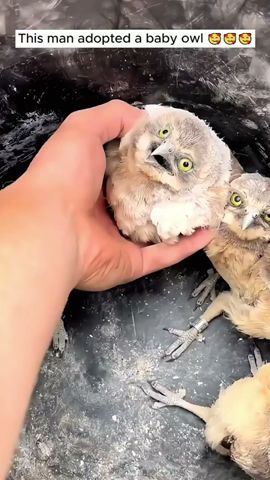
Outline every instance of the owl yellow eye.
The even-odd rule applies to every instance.
[[[159,130],[159,137],[163,139],[167,138],[171,133],[172,131],[170,127],[166,127]]]
[[[270,213],[265,213],[267,214],[264,214],[263,218],[265,222],[270,224]]]
[[[182,158],[182,159],[178,161],[178,169],[186,173],[192,170],[193,168],[193,163],[190,159],[186,158]]]
[[[235,207],[239,207],[241,206],[243,202],[242,203],[242,199],[238,193],[233,193],[230,198],[230,204]]]

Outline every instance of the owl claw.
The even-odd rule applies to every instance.
[[[154,400],[153,407],[154,409],[158,409],[162,408],[166,406],[175,406],[179,405],[179,400],[181,400],[185,397],[186,393],[185,389],[181,389],[177,392],[173,392],[167,388],[155,381],[156,382],[149,382],[149,384],[143,385],[141,387],[145,394],[153,400]]]
[[[258,370],[263,364],[264,363],[262,358],[261,353],[259,349],[255,343],[253,353],[249,354],[248,357],[248,358],[250,369],[252,376],[255,376]]]
[[[66,348],[69,338],[65,328],[63,320],[61,319],[57,328],[54,334],[52,342],[54,352],[55,352],[57,356],[62,356]]]
[[[197,307],[201,307],[209,295],[212,302],[215,298],[216,296],[216,292],[215,290],[216,284],[219,278],[219,274],[212,269],[209,269],[207,272],[208,275],[206,279],[197,286],[193,291],[191,295],[193,298],[197,298],[196,305],[195,309]]]
[[[167,362],[173,361],[179,358],[188,348],[194,341],[199,339],[199,334],[198,330],[194,327],[193,327],[186,331],[179,330],[172,328],[163,328],[170,333],[178,337],[176,341],[171,344],[164,352],[163,359]]]
[[[204,330],[208,327],[208,323],[202,316],[198,321],[191,326],[191,328],[185,331],[183,330],[179,330],[172,328],[163,328],[170,333],[178,337],[165,351],[163,357],[167,362],[175,360],[179,358],[189,347],[195,340],[202,342],[206,339],[201,335]]]

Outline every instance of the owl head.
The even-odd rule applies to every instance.
[[[134,127],[121,141],[120,149],[124,154],[126,149],[130,153],[124,156],[128,159],[130,172],[138,169],[150,179],[176,191],[191,190],[193,186],[200,184],[205,188],[223,182],[229,181],[231,162],[230,150],[225,144],[207,124],[193,114],[184,110],[156,105],[149,105],[145,107],[146,115],[141,122]]]
[[[223,221],[237,236],[244,240],[256,240],[261,239],[270,240],[270,178],[264,177],[257,173],[251,174],[245,173],[238,178],[231,182],[228,202],[226,206]]]

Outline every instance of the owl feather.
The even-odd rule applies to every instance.
[[[142,243],[157,243],[161,241],[172,243],[178,240],[179,235],[190,235],[199,227],[218,227],[222,217],[232,168],[232,158],[229,148],[205,122],[189,112],[179,109],[154,105],[145,106],[146,116],[119,141],[112,142],[106,147],[107,165],[107,199],[113,210],[116,222],[122,233],[134,241]]]

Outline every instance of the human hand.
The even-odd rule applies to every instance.
[[[206,245],[213,237],[209,231],[198,231],[193,236],[180,239],[176,245],[159,244],[151,246],[141,247],[122,237],[108,213],[102,191],[106,160],[103,145],[114,138],[123,136],[146,113],[117,99],[104,105],[76,112],[70,115],[42,148],[30,166],[28,173],[42,189],[48,189],[48,197],[53,190],[64,202],[67,215],[71,215],[71,230],[70,237],[74,249],[76,244],[76,260],[73,251],[74,279],[73,287],[91,291],[103,290],[122,284],[163,268],[173,265]]]
[[[67,118],[39,152],[24,175],[0,192],[0,280],[1,302],[0,329],[0,382],[1,398],[0,421],[0,478],[5,478],[37,377],[38,372],[71,290],[75,287],[88,290],[103,290],[129,281],[177,262],[207,244],[211,237],[209,231],[198,232],[192,237],[182,239],[174,247],[162,244],[142,248],[123,238],[109,216],[101,193],[105,167],[104,143],[116,137],[124,135],[144,113],[120,101],[113,101],[105,105],[74,113]]]

